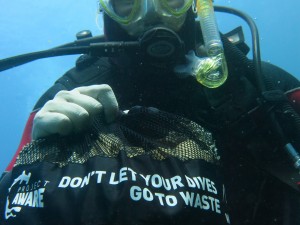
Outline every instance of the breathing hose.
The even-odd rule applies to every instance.
[[[240,62],[247,66],[250,70],[254,70],[255,76],[256,85],[263,101],[269,101],[265,98],[269,95],[267,94],[274,95],[278,94],[279,102],[281,97],[282,99],[281,93],[276,92],[270,80],[263,76],[261,66],[261,61],[259,41],[259,37],[257,28],[254,22],[251,17],[244,13],[238,10],[226,7],[214,6],[215,11],[222,12],[230,13],[238,16],[242,18],[246,21],[250,28],[252,36],[253,54],[253,63],[245,57],[243,53],[238,50],[234,50],[233,47],[228,46],[232,51],[235,59],[241,59]],[[284,149],[292,160],[296,169],[300,171],[300,155],[286,137],[283,130],[278,121],[274,112],[270,110],[269,115],[270,122],[273,127],[273,131],[279,139]],[[295,140],[300,140],[300,116],[295,111],[289,103],[285,102],[280,105],[281,109],[286,115],[288,114],[290,120],[295,124],[296,128],[296,135]]]

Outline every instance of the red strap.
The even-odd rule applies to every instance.
[[[294,89],[290,91],[289,91],[286,93],[292,105],[297,112],[300,113],[300,88],[296,88],[298,89]]]
[[[34,117],[37,112],[38,111],[35,111],[31,113],[27,121],[23,134],[21,141],[17,150],[14,156],[9,164],[6,169],[7,172],[11,171],[22,148],[32,140],[31,135],[32,130],[33,122]]]

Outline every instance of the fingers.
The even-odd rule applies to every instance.
[[[95,115],[103,111],[106,122],[111,122],[116,119],[118,112],[118,104],[115,96],[109,85],[93,85],[91,86],[75,88],[71,91],[61,91],[57,93],[53,100],[48,101],[36,115],[33,122],[32,138],[36,139],[54,134],[67,135],[73,132],[79,132],[86,128],[89,124],[91,116]]]
[[[45,105],[36,115],[33,122],[33,131],[32,135],[33,139],[36,139],[47,136],[51,134],[56,134],[65,135],[69,134],[73,132],[79,132],[85,128],[89,123],[90,114],[82,107],[76,104],[63,101],[58,101],[50,100]]]
[[[76,107],[68,104],[68,103],[72,103],[75,105],[77,105],[86,110],[89,115],[94,115],[102,111],[102,104],[94,98],[87,95],[81,94],[77,91],[75,90],[71,90],[73,91],[59,91],[55,97],[55,102],[59,104],[60,103],[62,108],[66,109],[64,110],[70,111],[64,107],[64,104],[71,106],[70,110],[75,110],[74,113],[80,113],[80,109]],[[60,110],[59,108],[56,110]]]
[[[73,90],[78,92],[84,95],[87,95],[95,99],[96,99],[102,104],[104,111],[105,118],[107,122],[111,122],[115,120],[118,114],[118,103],[113,91],[112,90],[110,86],[105,84],[101,84],[103,85],[95,85],[84,87],[80,87]]]
[[[66,135],[72,132],[72,123],[70,119],[65,115],[60,113],[51,112],[47,112],[43,113],[38,112],[35,117],[34,120],[33,124],[32,137],[33,140],[36,140],[40,138],[46,137],[52,134],[55,134]]]

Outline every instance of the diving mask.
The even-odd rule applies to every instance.
[[[121,25],[123,29],[127,31],[129,35],[136,36],[140,36],[142,33],[156,25],[164,26],[176,32],[180,29],[184,22],[185,21],[186,13],[193,4],[193,0],[100,0],[100,6],[104,11],[108,15],[114,20]]]

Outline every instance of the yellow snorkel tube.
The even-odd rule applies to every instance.
[[[204,45],[206,54],[206,57],[197,57],[193,51],[189,52],[186,56],[188,62],[184,65],[180,65],[175,67],[175,71],[179,77],[183,78],[187,76],[191,76],[195,77],[198,82],[205,86],[209,88],[216,88],[222,85],[226,81],[228,74],[228,70],[223,47],[216,21],[213,7],[212,0],[197,0],[196,5],[197,13],[201,28],[204,41]]]
[[[215,17],[213,5],[211,0],[197,0],[197,6],[196,4],[198,19],[199,19],[203,37],[205,49],[207,53],[208,57],[200,60],[197,66],[194,67],[195,71],[194,71],[197,81],[203,85],[209,88],[216,88],[222,85],[226,81],[228,74],[227,64],[225,58],[223,46],[220,36]]]

